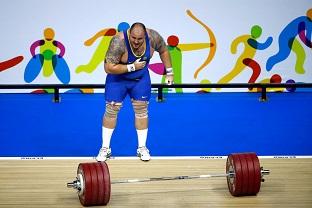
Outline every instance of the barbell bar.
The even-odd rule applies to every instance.
[[[110,199],[111,189],[111,184],[136,183],[158,181],[177,180],[194,179],[205,178],[222,177],[226,177],[229,191],[234,196],[240,196],[257,195],[260,190],[261,182],[264,182],[264,176],[270,174],[270,170],[267,170],[260,166],[259,159],[255,153],[234,153],[227,156],[226,167],[226,173],[220,174],[211,174],[187,176],[180,176],[158,177],[134,179],[127,179],[111,181],[108,167],[105,162],[84,163],[80,163],[78,167],[76,180],[67,184],[67,188],[73,188],[77,190],[79,199],[82,205],[86,206],[97,205],[107,205]]]

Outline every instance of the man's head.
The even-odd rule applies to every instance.
[[[134,23],[130,28],[129,33],[129,40],[131,45],[133,49],[137,49],[145,42],[145,38],[146,26],[145,28],[144,24],[137,22],[138,23]]]

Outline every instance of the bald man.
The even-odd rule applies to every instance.
[[[155,51],[159,53],[160,58],[166,69],[166,84],[173,84],[173,72],[169,52],[163,39],[156,30],[148,29],[141,23],[135,23],[128,29],[115,35],[110,42],[109,48],[106,54],[104,67],[107,74],[106,80],[105,93],[106,106],[103,118],[102,131],[102,146],[96,159],[98,161],[106,161],[111,155],[110,140],[116,125],[117,117],[119,111],[122,106],[122,102],[127,95],[130,96],[135,115],[135,127],[137,131],[138,143],[137,156],[143,161],[150,161],[150,153],[146,146],[148,127],[148,105],[151,94],[151,82],[148,67],[149,62]]]

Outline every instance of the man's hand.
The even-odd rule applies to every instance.
[[[127,65],[128,72],[131,72],[139,70],[144,68],[146,64],[146,61],[140,61],[140,57],[139,59],[137,59],[134,63],[130,64]]]
[[[173,74],[166,74],[165,76],[165,80],[166,84],[171,85],[173,84],[174,76]]]
[[[173,82],[174,80],[174,75],[173,70],[172,68],[168,68],[166,69],[165,82],[166,84],[171,85],[175,82]]]
[[[140,61],[140,58],[138,59],[134,62],[135,68],[135,70],[139,70],[144,68],[146,64],[146,61]]]

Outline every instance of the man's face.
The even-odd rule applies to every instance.
[[[133,28],[129,35],[129,40],[131,45],[133,49],[137,49],[141,46],[142,46],[145,40],[145,33],[143,29],[144,28],[138,27],[134,27],[136,28]]]

